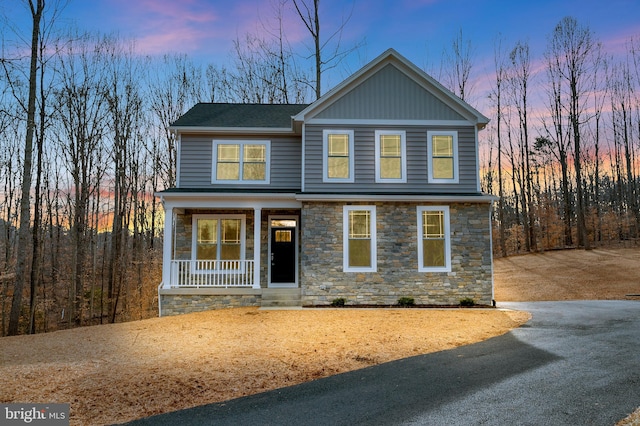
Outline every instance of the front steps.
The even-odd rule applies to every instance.
[[[299,288],[266,288],[262,290],[261,307],[274,309],[283,308],[302,308],[301,296],[301,292]]]

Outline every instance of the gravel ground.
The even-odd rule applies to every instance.
[[[444,350],[480,341],[505,333],[526,321],[529,314],[488,309],[332,309],[289,311],[261,311],[255,308],[241,308],[60,331],[42,335],[7,337],[0,339],[0,402],[71,403],[71,423],[84,425],[116,423],[183,408],[235,398],[410,356]],[[640,248],[559,251],[495,259],[495,299],[499,301],[521,301],[599,299],[640,299],[631,295],[640,293]]]

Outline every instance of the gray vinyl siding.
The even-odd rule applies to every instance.
[[[180,157],[180,165],[179,188],[186,189],[254,189],[300,191],[301,173],[301,138],[266,135],[262,137],[237,137],[205,135],[186,135],[181,136]],[[270,184],[212,184],[212,144],[214,139],[236,140],[271,140],[270,169]]]
[[[313,118],[324,119],[363,119],[396,120],[465,120],[465,118],[440,99],[435,96],[399,70],[392,64],[388,64],[383,68],[349,92],[335,101],[330,106],[316,114]]]
[[[473,126],[457,127],[443,126],[333,126],[306,125],[305,192],[332,193],[386,193],[390,192],[401,193],[430,194],[462,194],[477,193],[477,180],[475,130]],[[354,130],[355,164],[355,183],[345,183],[323,182],[323,148],[323,132],[324,128]],[[428,184],[427,164],[427,130],[453,130],[458,132],[459,178],[458,184]],[[407,149],[407,183],[375,183],[375,130],[405,130]]]

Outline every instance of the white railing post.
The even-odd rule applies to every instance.
[[[172,267],[173,227],[173,207],[165,205],[165,224],[163,238],[163,255],[162,278],[162,284],[164,288],[168,288],[176,284],[171,281],[172,276],[171,271]]]
[[[261,227],[261,208],[257,207],[254,210],[254,242],[253,283],[253,289],[260,289],[260,278],[261,240],[261,235],[260,231]]]

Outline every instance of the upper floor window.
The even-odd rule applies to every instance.
[[[354,134],[353,130],[323,130],[323,181],[340,182],[354,182]]]
[[[406,182],[406,131],[388,131],[376,130],[375,135],[376,175],[376,182]]]
[[[269,183],[270,175],[269,171],[270,157],[270,141],[248,141],[226,140],[213,140],[213,160],[212,183]]]
[[[458,139],[456,131],[427,131],[428,149],[428,183],[458,183],[459,178],[458,165]]]
[[[418,226],[418,259],[419,271],[424,272],[451,272],[451,262],[449,209],[448,206],[422,206],[417,208]]]
[[[377,267],[376,236],[376,210],[375,206],[343,206],[343,270],[346,272],[375,272]]]

